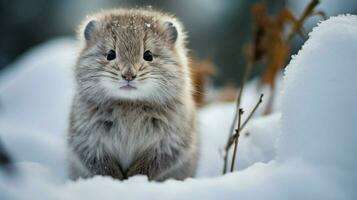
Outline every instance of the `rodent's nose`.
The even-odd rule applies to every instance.
[[[127,74],[122,74],[121,77],[127,81],[131,81],[136,78],[136,75],[134,75],[129,73]]]

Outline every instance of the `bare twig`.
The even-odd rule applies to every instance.
[[[234,170],[235,161],[237,149],[238,147],[238,143],[241,127],[240,129],[241,125],[241,117],[243,113],[243,110],[241,109],[239,109],[238,120],[238,127],[235,132],[236,132],[237,137],[236,137],[234,142],[235,142],[233,154],[231,166],[231,172],[235,171]]]
[[[294,25],[291,31],[288,36],[286,41],[289,42],[290,42],[294,35],[302,28],[303,24],[309,16],[315,15],[314,10],[316,7],[320,2],[319,0],[312,0],[307,6],[303,12],[303,13],[298,20]],[[320,11],[319,13],[322,17],[325,16],[323,12]]]
[[[227,143],[229,142],[231,137],[232,137],[234,129],[235,129],[236,122],[238,117],[238,113],[241,102],[241,98],[243,91],[245,83],[249,77],[250,76],[253,63],[250,61],[246,64],[244,73],[239,90],[236,103],[236,107],[234,117],[230,128],[229,135]],[[223,172],[221,173],[225,174],[227,170],[228,155],[228,151],[226,151],[224,155],[224,161]]]
[[[245,84],[245,83],[249,77],[251,72],[252,67],[252,63],[253,62],[249,61],[246,66],[245,68],[244,75],[242,79],[240,87],[237,98],[236,104],[236,108],[234,118],[231,125],[229,133],[229,137],[230,136],[232,135],[235,128],[234,128],[237,121],[238,113],[241,102],[241,99],[243,91]]]
[[[240,129],[240,131],[243,130],[243,129],[249,121],[259,106],[262,102],[263,98],[263,94],[261,94],[258,101],[253,109],[250,113],[247,118],[241,126]],[[226,152],[227,152],[236,139],[238,137],[240,137],[236,134],[234,134],[229,140],[229,141],[226,146],[225,148]]]
[[[230,148],[233,143],[239,136],[237,133],[235,134],[230,136],[228,140],[224,150],[225,154],[224,155],[224,159],[223,174],[225,174],[227,170],[228,155],[229,151]],[[253,109],[250,113],[247,118],[241,126],[238,126],[238,127],[240,131],[244,128],[259,106],[262,102],[263,94],[261,94],[259,100]]]

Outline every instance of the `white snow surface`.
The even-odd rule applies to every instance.
[[[118,181],[108,177],[97,176],[93,178],[74,182],[66,179],[65,150],[65,137],[69,109],[74,89],[72,71],[75,61],[77,44],[72,39],[64,38],[54,40],[31,50],[0,75],[0,136],[7,149],[15,159],[19,175],[11,178],[0,171],[0,199],[232,199],[356,199],[357,173],[353,171],[357,166],[357,160],[355,156],[357,137],[357,110],[355,104],[357,100],[357,64],[357,17],[346,15],[331,18],[321,23],[312,32],[309,39],[287,67],[282,84],[282,92],[277,98],[282,105],[272,114],[264,117],[258,117],[265,105],[258,110],[258,115],[250,121],[240,137],[238,150],[236,171],[222,176],[222,150],[226,141],[235,106],[231,104],[212,104],[199,111],[201,146],[201,155],[197,177],[181,181],[169,180],[162,183],[149,182],[145,176],[136,176],[124,181]],[[247,85],[243,97],[244,118],[256,102],[259,94],[255,89],[257,83],[253,81]]]

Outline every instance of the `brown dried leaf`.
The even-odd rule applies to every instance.
[[[190,65],[191,71],[191,75],[193,87],[194,93],[193,91],[193,96],[197,106],[201,106],[205,104],[205,95],[209,76],[213,75],[215,73],[216,69],[216,68],[212,60],[208,58],[209,59],[205,59],[201,60],[194,56],[192,56]]]

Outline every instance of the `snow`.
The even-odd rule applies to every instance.
[[[357,102],[357,79],[353,77],[357,71],[356,65],[357,61],[357,16],[338,16],[323,22],[315,28],[300,52],[295,56],[287,67],[281,84],[282,92],[276,97],[282,106],[274,107],[274,113],[268,116],[259,117],[264,109],[264,104],[244,130],[240,138],[237,159],[237,171],[221,176],[222,166],[222,150],[227,139],[234,108],[233,104],[216,103],[203,108],[199,112],[199,123],[201,140],[201,155],[197,177],[181,181],[169,180],[162,183],[149,182],[145,176],[136,176],[122,182],[106,177],[97,176],[93,178],[74,182],[66,179],[65,152],[65,136],[68,113],[73,90],[73,81],[71,70],[75,62],[76,44],[72,39],[64,38],[53,40],[32,50],[12,65],[7,72],[0,75],[0,136],[9,152],[14,156],[19,174],[15,177],[9,177],[0,172],[0,199],[174,199],[355,199],[357,195],[355,188],[357,176],[354,170],[357,166],[354,143],[357,139],[357,124],[353,123],[357,117],[356,107],[353,103]],[[243,95],[242,103],[246,116],[257,100],[260,92],[255,89],[257,83],[253,81],[248,84]]]
[[[227,141],[227,136],[229,132],[231,122],[233,118],[233,113],[235,106],[231,104],[215,104],[202,109],[200,112],[200,130],[202,142],[201,149],[202,152],[197,177],[214,177],[219,175],[222,173],[223,165],[222,161],[223,155],[223,149]],[[244,169],[252,165],[257,162],[269,162],[276,156],[276,150],[274,144],[278,134],[279,126],[280,112],[269,116],[252,119],[244,130],[239,139],[239,148],[237,155],[238,160],[236,164],[238,170]],[[229,155],[232,156],[233,149],[232,147]],[[271,130],[265,130],[268,125]],[[231,161],[231,157],[229,157],[228,161]],[[230,166],[231,162],[228,162],[228,166]]]
[[[63,134],[66,130],[67,121],[65,117],[69,111],[69,106],[73,92],[73,84],[71,70],[74,64],[76,55],[76,44],[73,39],[61,38],[56,40],[48,42],[40,47],[35,48],[16,62],[9,66],[7,71],[0,76],[0,104],[1,108],[0,117],[1,122],[20,128],[59,134]]]
[[[282,159],[287,159],[293,155],[304,157],[305,160],[318,164],[343,166],[347,169],[351,167],[357,167],[357,161],[354,157],[346,156],[346,152],[352,152],[356,150],[355,146],[357,130],[357,109],[356,105],[357,99],[357,83],[356,74],[357,70],[356,66],[357,60],[357,16],[346,16],[333,18],[320,24],[318,28],[310,34],[310,38],[299,53],[293,60],[286,70],[282,99],[282,130],[284,133],[279,154]],[[315,59],[319,57],[324,59]],[[303,133],[304,137],[300,137]],[[300,148],[303,144],[304,148]]]

